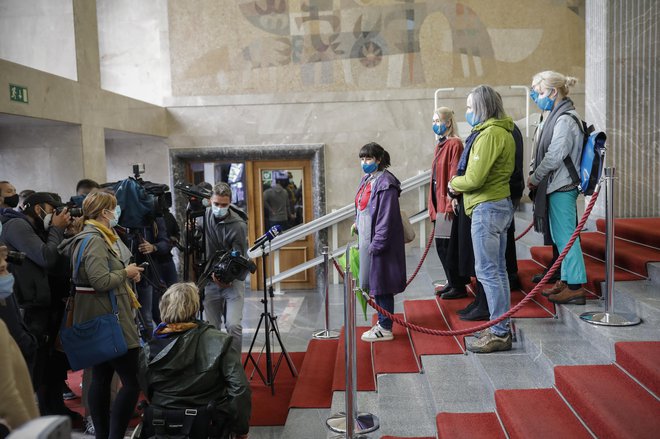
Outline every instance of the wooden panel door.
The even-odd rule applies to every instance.
[[[249,193],[249,213],[250,221],[248,222],[250,245],[261,236],[275,223],[282,224],[283,233],[294,228],[298,225],[311,221],[313,217],[311,193],[311,162],[307,160],[277,161],[252,161],[247,168],[251,176]],[[310,235],[287,245],[280,249],[279,273],[314,258],[314,237]],[[288,289],[316,289],[315,270],[312,268],[284,280],[281,284],[281,288],[284,292]],[[281,197],[282,193],[280,188],[270,188],[278,184],[287,191],[290,198],[290,210],[286,224],[277,218],[272,217],[273,210],[269,208],[278,197],[273,194],[274,189]],[[251,279],[252,289],[263,289],[262,262],[260,258],[256,261],[258,269]],[[273,272],[274,255],[269,255],[267,259],[267,275],[270,276]],[[264,201],[264,194],[268,190],[266,203]]]

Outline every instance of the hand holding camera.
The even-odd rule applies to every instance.
[[[61,210],[55,210],[53,213],[51,224],[55,227],[63,229],[67,227],[71,220],[71,216],[68,211],[68,208],[65,207]]]

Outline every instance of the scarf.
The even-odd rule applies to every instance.
[[[161,322],[155,329],[153,332],[153,337],[161,339],[166,338],[173,334],[187,331],[194,328],[198,326],[196,322],[174,323],[169,323]]]
[[[466,170],[468,165],[469,156],[471,148],[477,137],[482,131],[473,130],[467,138],[465,142],[464,149],[458,163],[457,174],[459,176],[465,175]]]
[[[118,251],[114,249],[114,244],[119,238],[114,231],[114,230],[93,219],[89,219],[84,222],[85,225],[90,225],[97,229],[101,234],[112,252],[119,257]],[[129,297],[131,302],[131,306],[133,309],[137,309],[141,308],[141,304],[140,304],[136,294],[135,294],[127,280],[125,286],[129,294]]]
[[[571,110],[575,110],[572,100],[568,98],[564,98],[559,104],[555,106],[546,119],[536,145],[535,152],[534,167],[533,172],[540,165],[548,150],[552,139],[555,123],[560,116]],[[535,191],[533,211],[534,213],[534,230],[540,233],[546,233],[548,228],[547,219],[547,189],[549,181],[549,175],[546,175],[539,183]]]

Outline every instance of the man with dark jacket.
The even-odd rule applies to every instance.
[[[214,186],[211,201],[211,206],[206,209],[205,216],[205,225],[206,251],[207,259],[212,263],[226,252],[237,251],[242,255],[246,255],[247,243],[247,217],[242,211],[230,206],[232,192],[230,186],[226,183],[221,182]],[[244,281],[236,279],[231,284],[224,284],[219,281],[212,282],[206,286],[204,304],[206,316],[211,324],[220,330],[223,321],[227,331],[233,338],[232,346],[241,353],[242,343],[242,322],[244,299]]]
[[[3,240],[10,250],[26,253],[26,259],[19,265],[12,264],[11,271],[15,278],[14,291],[19,304],[25,310],[24,321],[28,329],[37,339],[38,346],[33,378],[42,415],[61,414],[68,415],[75,421],[79,421],[79,416],[65,407],[62,400],[62,387],[68,366],[64,354],[55,349],[54,344],[59,328],[64,307],[62,288],[58,285],[52,285],[51,281],[57,278],[57,268],[62,262],[57,248],[63,239],[65,229],[71,220],[66,208],[59,213],[55,209],[64,206],[51,193],[38,192],[29,196],[25,201],[23,212],[4,209],[1,213],[3,217]]]

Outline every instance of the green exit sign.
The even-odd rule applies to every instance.
[[[9,92],[10,100],[13,101],[25,103],[28,103],[28,91],[27,87],[22,86],[13,84],[9,84]]]

